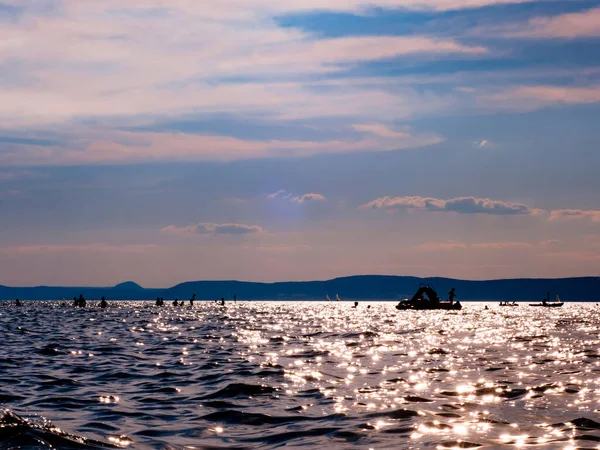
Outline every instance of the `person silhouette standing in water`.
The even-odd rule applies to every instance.
[[[196,298],[196,294],[195,292],[192,296],[192,298],[190,300],[190,306],[193,307],[194,302]]]
[[[450,304],[452,304],[456,296],[455,292],[455,288],[453,287],[448,293]]]
[[[106,308],[107,306],[108,305],[106,300],[104,296],[102,296],[100,304],[100,308]]]
[[[86,305],[86,301],[84,297],[80,294],[79,298],[74,298],[74,306],[77,307],[85,307]]]
[[[22,304],[20,300],[19,299],[18,297],[15,301],[15,306],[20,307],[22,306]]]
[[[172,305],[173,303],[173,306],[178,306],[178,300],[177,298],[173,301]]]
[[[221,301],[221,306],[225,306],[225,300],[222,296]]]

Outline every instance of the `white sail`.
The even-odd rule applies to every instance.
[[[560,299],[558,293],[556,296],[556,302],[560,303]]]
[[[336,294],[336,301],[341,301],[341,300],[338,294]]]
[[[330,297],[329,297],[327,293],[326,297],[327,301],[331,301]]]

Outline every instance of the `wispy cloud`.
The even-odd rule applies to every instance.
[[[420,250],[431,251],[450,251],[458,249],[466,249],[468,244],[457,242],[425,242],[415,247]]]
[[[568,220],[590,220],[594,222],[600,222],[600,210],[561,209],[549,210],[533,208],[521,203],[509,202],[485,198],[467,197],[460,197],[446,200],[437,198],[416,196],[396,197],[385,196],[374,200],[360,206],[361,209],[381,209],[391,211],[405,209],[411,209],[435,212],[453,212],[463,214],[513,215],[523,215],[542,216],[551,221]]]
[[[400,131],[396,131],[384,125],[380,124],[356,124],[352,126],[356,131],[368,133],[381,137],[386,138],[392,139],[397,138],[405,138],[410,135],[405,132]]]
[[[562,14],[552,17],[536,17],[532,19],[525,25],[514,25],[508,28],[504,34],[511,37],[544,38],[562,38],[595,37],[600,36],[600,9],[599,7],[580,12]]]
[[[32,172],[26,171],[1,171],[0,174],[0,182],[3,181],[11,181],[27,177],[32,175]]]
[[[564,245],[565,243],[564,241],[557,239],[548,239],[550,240],[541,241],[539,244],[540,246],[545,247],[556,247]]]
[[[578,104],[595,103],[600,102],[600,86],[586,86],[584,87],[570,86],[537,85],[539,86],[524,86],[513,88],[502,94],[507,97],[535,99],[545,103],[573,103]]]
[[[471,244],[470,248],[479,249],[495,249],[499,250],[506,249],[530,249],[535,247],[535,244],[528,243],[524,242],[488,242],[486,243],[477,243]]]
[[[266,197],[271,200],[278,199],[288,199],[292,196],[284,190],[280,190],[276,192],[271,194],[266,195],[268,196]]]
[[[410,55],[466,54],[475,55],[486,53],[486,48],[463,44],[452,39],[427,36],[347,36],[336,38],[325,38],[299,29],[279,26],[272,20],[273,16],[300,9],[320,9],[317,3],[281,9],[270,2],[226,2],[216,8],[204,2],[195,4],[181,1],[165,2],[149,0],[126,8],[115,2],[66,1],[52,15],[35,15],[39,11],[25,7],[24,19],[15,24],[3,26],[0,32],[0,58],[16,62],[14,66],[27,73],[22,83],[3,93],[0,116],[12,120],[22,117],[30,122],[62,121],[82,117],[95,117],[183,113],[204,110],[255,111],[262,106],[273,110],[293,103],[295,109],[315,108],[319,95],[307,89],[301,97],[297,97],[298,88],[279,87],[272,81],[285,74],[296,77],[347,70],[351,64]],[[270,81],[253,83],[219,81],[233,76],[240,78],[268,76]]]
[[[135,244],[118,245],[103,243],[92,243],[90,244],[65,244],[20,246],[0,248],[0,254],[37,254],[60,253],[66,252],[89,253],[140,253],[158,247],[153,244],[143,244],[139,245]]]
[[[298,196],[292,197],[292,201],[296,203],[301,203],[319,201],[326,201],[325,197],[321,194],[313,193],[309,193]]]
[[[474,148],[488,148],[493,146],[492,142],[486,139],[481,139],[483,140],[478,140],[473,142],[473,144],[472,144]]]
[[[550,219],[555,221],[560,220],[590,220],[594,222],[600,222],[600,210],[590,210],[568,209],[561,209],[557,210],[550,211]]]
[[[292,140],[249,140],[220,135],[209,135],[174,133],[138,132],[82,130],[81,135],[68,140],[63,146],[45,147],[28,146],[20,151],[0,154],[0,164],[17,166],[34,165],[111,164],[118,164],[165,160],[176,161],[195,161],[247,159],[269,157],[287,157],[306,156],[325,153],[341,153],[398,150],[424,147],[442,142],[443,138],[433,134],[405,134],[401,138],[389,139],[364,135],[354,139],[342,140],[308,140],[304,141]]]
[[[264,245],[260,246],[252,247],[249,249],[256,250],[262,252],[276,254],[291,253],[310,250],[312,247],[308,245]]]
[[[200,223],[200,224],[188,226],[180,227],[174,225],[170,225],[160,230],[164,233],[184,236],[207,235],[231,235],[236,236],[265,232],[261,227],[255,225],[251,225],[231,223],[220,224],[206,223]]]
[[[428,197],[410,196],[408,197],[385,197],[379,198],[361,206],[362,209],[384,209],[388,210],[407,209],[415,209],[436,212],[452,212],[466,214],[516,215],[533,214],[537,211],[524,204],[487,199],[489,198],[464,197],[460,197],[447,200]]]
[[[552,247],[557,247],[564,244],[561,240],[547,240],[546,241],[532,242],[501,241],[493,242],[477,242],[473,243],[459,242],[427,242],[416,246],[416,249],[430,251],[442,251],[465,250],[471,249],[478,250],[503,250],[526,249],[542,249]]]
[[[308,193],[300,195],[294,195],[283,190],[280,190],[276,192],[268,195],[267,194],[267,198],[271,200],[286,200],[290,201],[294,203],[319,202],[325,201],[327,199],[322,194],[316,193]]]

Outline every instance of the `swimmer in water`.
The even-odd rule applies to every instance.
[[[172,306],[178,306],[178,299],[175,299],[172,304],[174,305]]]
[[[355,301],[353,306],[350,308],[357,308],[358,304],[358,301]]]
[[[79,307],[85,307],[86,305],[86,301],[82,294],[81,293],[78,299],[75,299],[74,306]]]
[[[22,306],[22,304],[18,298],[15,301],[15,306],[20,307]]]

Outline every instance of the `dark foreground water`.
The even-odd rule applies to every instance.
[[[223,307],[198,301],[194,308],[154,307],[149,303],[133,302],[111,303],[109,309],[75,309],[51,302],[29,303],[23,308],[0,306],[0,423],[0,448],[121,448],[224,449],[297,447],[382,449],[509,448],[567,449],[600,448],[600,307],[595,304],[567,304],[562,309],[521,307],[510,308],[467,303],[461,312],[398,312],[392,303],[362,303],[354,310],[349,303],[308,303],[244,302]]]

